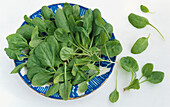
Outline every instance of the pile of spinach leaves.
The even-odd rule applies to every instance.
[[[74,85],[80,84],[80,91],[85,92],[88,88],[87,82],[93,78],[100,73],[100,62],[105,61],[109,62],[110,64],[115,63],[111,60],[105,60],[100,57],[102,54],[111,57],[117,56],[121,53],[122,49],[121,43],[115,39],[110,40],[113,32],[113,28],[111,24],[107,23],[102,19],[100,11],[97,9],[92,10],[88,9],[84,15],[80,17],[80,7],[77,5],[72,6],[66,2],[61,10],[59,7],[54,14],[51,9],[46,6],[41,7],[41,18],[36,17],[31,19],[25,15],[24,18],[27,24],[24,25],[17,30],[15,34],[12,34],[7,37],[7,39],[9,46],[8,48],[5,48],[6,53],[10,59],[18,60],[29,59],[24,63],[19,65],[10,73],[18,73],[25,65],[27,68],[27,76],[34,86],[41,86],[47,83],[51,83],[53,84],[49,90],[45,94],[45,96],[50,96],[58,92],[64,101],[69,99],[69,98],[72,87]],[[86,72],[89,70],[93,71],[94,73],[90,75]],[[98,61],[99,65],[94,65]]]

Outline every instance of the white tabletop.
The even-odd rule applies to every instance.
[[[170,0],[0,0],[0,66],[0,107],[41,107],[107,107],[170,107],[170,45]],[[102,15],[107,21],[113,25],[116,38],[122,42],[123,48],[123,52],[119,55],[117,60],[118,62],[121,57],[129,55],[134,57],[138,61],[140,68],[137,74],[139,78],[141,75],[141,69],[144,64],[150,62],[154,64],[154,70],[161,71],[165,72],[165,77],[162,83],[155,85],[147,82],[141,85],[140,90],[132,90],[128,92],[123,92],[123,88],[128,85],[130,81],[131,75],[122,69],[118,63],[115,69],[119,70],[118,79],[118,90],[120,93],[120,97],[117,103],[109,103],[109,94],[114,90],[115,86],[115,72],[113,72],[109,78],[102,87],[101,86],[98,90],[87,96],[79,99],[68,101],[55,100],[48,98],[42,96],[34,91],[25,84],[18,74],[12,75],[10,73],[14,67],[13,61],[8,58],[3,49],[8,46],[6,39],[7,35],[14,33],[19,28],[23,21],[23,17],[25,14],[30,15],[39,9],[44,5],[48,5],[57,3],[66,2],[76,3],[92,9],[97,8],[101,10]],[[137,29],[132,26],[128,21],[128,15],[132,12],[147,17],[153,25],[155,25],[162,33],[165,37],[166,41],[163,41],[159,34],[154,29],[149,26],[143,29]],[[135,41],[140,37],[144,36],[148,36],[151,32],[151,36],[149,40],[149,47],[142,54],[136,55],[131,54],[130,50]],[[141,4],[147,5],[151,12],[154,12],[154,14],[150,14],[142,13],[139,8]]]

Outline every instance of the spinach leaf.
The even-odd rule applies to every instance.
[[[157,31],[161,36],[164,40],[165,38],[164,37],[158,29],[150,23],[149,22],[147,18],[137,15],[133,13],[131,13],[128,17],[130,23],[135,27],[141,29],[139,28],[143,28],[147,26],[148,25],[149,25],[155,29],[156,31],[157,29]]]
[[[119,41],[117,40],[111,40],[107,42],[106,42],[105,46],[101,49],[102,54],[107,55],[105,56],[113,57],[119,55],[122,51],[122,47]]]
[[[85,58],[83,58],[78,59],[77,57],[76,62],[76,64],[80,65],[84,65],[90,62],[90,58],[88,57],[83,57]]]
[[[68,24],[70,29],[74,34],[74,30],[75,24],[76,26],[75,20],[73,16],[74,15],[69,15],[68,20]]]
[[[63,28],[59,28],[55,30],[54,34],[57,40],[61,42],[68,42],[69,40],[68,39],[68,35],[66,31],[66,30],[63,29]]]
[[[37,74],[33,76],[32,81],[32,85],[36,86],[40,86],[44,85],[49,82],[49,81],[52,77],[51,73],[49,72],[41,72],[37,73]]]
[[[88,9],[85,14],[83,20],[83,26],[86,31],[87,31],[88,35],[90,34],[92,30],[93,18],[93,14],[91,9]]]
[[[145,13],[149,13],[149,10],[146,6],[142,5],[140,7],[141,11]]]
[[[42,72],[49,72],[49,71],[39,66],[33,66],[35,67],[28,68],[27,72],[27,76],[30,81],[32,81],[33,78],[37,73]]]
[[[34,26],[38,26],[38,30],[41,32],[46,32],[47,27],[45,22],[44,21],[44,20],[39,19],[41,18],[36,17],[32,19],[32,22]]]
[[[147,81],[151,82],[149,83],[157,84],[162,82],[164,78],[164,73],[159,71],[156,71],[152,72],[150,76],[147,77]]]
[[[22,36],[22,35],[15,33],[17,34],[12,34],[10,35],[6,38],[8,42],[9,46],[10,49],[14,49],[15,51],[15,49],[22,50],[26,48],[27,46],[28,48],[27,40],[23,37]]]
[[[105,44],[108,40],[108,39],[105,32],[103,31],[101,31],[100,35],[96,36],[95,41],[94,39],[95,45],[96,46],[101,46]]]
[[[79,18],[80,12],[80,8],[76,3],[73,7],[72,5],[73,15],[73,16],[77,18],[78,16]]]
[[[30,25],[25,25],[21,26],[21,27],[17,29],[16,33],[22,35],[25,39],[29,41],[31,38],[32,33],[34,29],[34,27]]]
[[[131,50],[131,53],[135,54],[139,54],[143,52],[145,49],[146,51],[146,49],[148,46],[148,40],[150,36],[150,35],[146,38],[147,37],[142,37],[137,40],[133,46]]]
[[[48,67],[53,67],[54,65],[54,57],[53,53],[50,48],[47,42],[42,42],[36,47],[35,51],[35,55],[39,60],[43,66]]]
[[[88,89],[88,85],[86,81],[85,81],[81,83],[79,89],[81,93],[82,91],[82,93],[86,91]]]
[[[31,25],[32,25],[32,19],[28,18],[27,14],[26,16],[25,14],[24,17],[25,22]]]
[[[118,101],[117,100],[119,99],[119,93],[116,88],[109,96],[109,98],[110,102],[114,103]]]
[[[72,56],[73,58],[74,53],[74,50],[72,48],[64,47],[63,47],[60,52],[60,58],[63,60],[69,60]]]
[[[72,85],[76,85],[80,83],[81,83],[87,79],[85,79],[79,74],[81,73],[77,73],[76,76],[72,82]]]
[[[38,66],[38,67],[42,66],[40,62],[36,56],[34,55],[36,54],[31,54],[28,59],[27,62],[27,67],[28,69],[33,67],[33,68]]]
[[[92,70],[96,71],[100,71],[99,67],[95,66],[97,65],[91,64],[87,64],[87,67]]]
[[[12,72],[11,73],[11,74],[18,73],[26,64],[27,63],[23,63],[14,68]]]
[[[54,18],[54,14],[51,9],[48,8],[48,6],[43,6],[41,9],[41,13],[44,19],[48,19],[49,20],[53,18]]]
[[[48,20],[44,20],[45,23],[47,27],[47,32],[48,36],[54,35],[54,30],[55,32],[56,28],[53,22],[53,21]]]
[[[58,28],[62,28],[66,30],[67,33],[71,32],[70,31],[66,18],[63,12],[63,10],[62,10],[59,8],[58,8],[55,14],[55,21],[56,25]]]
[[[57,84],[53,84],[50,88],[45,94],[46,97],[50,96],[58,92],[59,88],[59,83],[55,83]]]
[[[68,3],[64,3],[63,7],[63,11],[68,21],[69,16],[72,15],[73,11],[71,5]]]
[[[113,31],[113,27],[110,23],[106,23],[105,26],[107,32],[109,33],[111,39]]]
[[[140,89],[139,79],[138,81],[138,79],[134,79],[130,84],[128,87],[124,88],[124,91],[132,89],[138,89],[136,90]]]
[[[149,63],[145,64],[142,68],[142,75],[146,77],[150,76],[152,74],[153,68],[153,64],[152,63]]]
[[[54,85],[55,84],[60,82],[60,77],[65,73],[61,73],[56,76],[55,77],[53,81]]]
[[[78,69],[76,65],[74,63],[73,69],[72,67],[72,72],[71,72],[73,76],[76,76],[76,74],[78,71]]]
[[[137,61],[133,58],[129,56],[125,57],[122,57],[120,60],[120,64],[122,68],[128,72],[136,72],[140,69],[139,68]]]

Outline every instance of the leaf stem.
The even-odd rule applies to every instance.
[[[145,80],[140,82],[139,84],[141,84],[147,81],[147,79]]]
[[[53,72],[57,72],[54,67],[50,67],[55,71]]]
[[[66,62],[64,62],[64,77],[66,83]]]
[[[164,37],[161,33],[156,27],[149,23],[150,27],[151,25],[156,31],[157,29],[157,31],[161,36],[163,39],[164,40],[166,39]]]
[[[132,76],[130,84],[133,82],[134,77],[134,73],[132,71]]]
[[[116,91],[117,89],[117,82],[118,74],[118,70],[116,70]]]
[[[139,78],[139,81],[142,79],[143,75]]]
[[[89,47],[90,49],[93,43],[94,37],[93,35],[90,45],[91,46]]]

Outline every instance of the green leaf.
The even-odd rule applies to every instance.
[[[70,81],[65,81],[67,82],[63,83],[60,84],[59,93],[63,100],[68,100],[69,98],[72,87],[72,83],[71,85]]]
[[[108,39],[105,32],[104,31],[100,31],[102,32],[97,36],[96,37],[94,41],[95,42],[95,46],[103,46],[108,40]]]
[[[140,87],[139,80],[138,79],[134,79],[128,87],[124,88],[124,91],[132,89],[138,89],[136,90],[140,89]]]
[[[153,64],[152,63],[149,63],[145,64],[142,68],[142,75],[146,77],[150,76],[152,74],[153,68]]]
[[[59,83],[55,83],[57,84],[53,84],[50,88],[45,94],[46,97],[53,95],[58,92],[59,88]]]
[[[27,67],[28,69],[31,68],[38,66],[39,68],[41,65],[41,64],[37,57],[36,58],[35,54],[31,54],[28,58],[27,63]]]
[[[28,18],[27,14],[26,16],[25,14],[24,17],[25,22],[31,25],[32,25],[32,19]]]
[[[152,72],[150,76],[147,77],[147,81],[151,82],[149,83],[157,84],[162,82],[164,78],[164,73],[159,71],[156,71]]]
[[[114,103],[118,101],[117,100],[119,99],[119,93],[116,88],[109,96],[109,98],[110,102]]]
[[[26,48],[27,46],[28,48],[27,40],[23,37],[22,36],[22,35],[15,33],[17,34],[12,34],[10,35],[6,38],[8,42],[10,50],[11,49],[15,49],[13,50],[17,49],[22,50]]]
[[[29,41],[31,38],[32,33],[34,29],[34,27],[30,25],[25,25],[27,24],[24,25],[17,29],[16,33],[19,34],[21,34],[25,39]]]
[[[83,27],[75,26],[74,30],[76,31],[74,32],[82,32],[84,35],[85,36],[88,38],[89,41],[89,38],[90,40],[89,35],[85,29]]]
[[[18,73],[26,64],[27,63],[23,63],[15,67],[11,73],[11,74]]]
[[[56,28],[54,24],[51,20],[44,20],[45,23],[47,27],[47,32],[48,36],[54,35],[54,30],[55,32]]]
[[[102,51],[100,49],[96,47],[93,47],[89,49],[89,52],[94,53],[96,53]]]
[[[146,50],[146,49],[148,46],[148,40],[150,35],[146,38],[147,37],[142,37],[137,40],[133,46],[131,50],[131,53],[135,54],[139,54]]]
[[[148,18],[147,20],[145,17],[139,16],[133,13],[131,13],[128,17],[129,21],[134,27],[139,28],[143,28],[147,25],[149,24]]]
[[[107,57],[109,55],[109,57],[113,57],[119,55],[122,51],[122,47],[119,41],[117,40],[111,40],[106,43],[106,47],[104,46],[101,50],[102,54],[106,55]],[[107,54],[108,51],[108,55]],[[107,50],[106,51],[106,49],[107,49]]]
[[[68,37],[68,35],[66,31],[62,28],[59,28],[55,30],[54,34],[57,40],[61,42],[69,42]]]
[[[54,57],[53,53],[50,48],[48,43],[46,42],[42,42],[36,47],[35,51],[35,55],[39,60],[43,66],[48,67],[53,67],[54,65]]]
[[[77,57],[76,62],[76,64],[80,65],[84,65],[90,62],[90,58],[88,57],[83,57],[85,58],[83,58],[78,59]]]
[[[54,78],[53,83],[55,84],[60,82],[60,77],[65,73],[61,73],[59,74]]]
[[[30,81],[32,81],[32,79],[37,73],[42,72],[49,72],[49,71],[43,68],[38,66],[33,66],[35,67],[28,68],[27,72],[27,76]]]
[[[41,18],[36,17],[32,19],[32,22],[34,26],[38,26],[39,31],[42,32],[46,32],[47,27],[45,22],[44,21],[44,20],[39,19]]]
[[[10,59],[19,60],[21,61],[22,60],[26,57],[23,56],[19,56],[22,54],[21,51],[17,50],[15,50],[8,48],[3,49],[7,52],[6,53]]]
[[[87,31],[88,35],[90,34],[92,30],[93,18],[93,14],[91,9],[88,9],[85,14],[83,20],[83,26],[86,31]]]
[[[41,9],[41,13],[44,19],[49,19],[54,18],[54,14],[51,9],[48,8],[48,6],[43,6]]]
[[[149,10],[146,6],[142,5],[140,7],[141,11],[145,13],[149,13]]]
[[[113,26],[109,23],[107,23],[106,22],[105,27],[110,36],[111,38],[112,36],[113,30]]]
[[[70,15],[72,15],[73,12],[72,9],[71,5],[68,3],[64,3],[63,7],[63,11],[67,19],[68,19]]]
[[[59,52],[59,46],[58,42],[55,38],[54,36],[48,36],[50,37],[46,37],[48,38],[46,39],[51,51],[53,55],[54,61],[55,63],[55,58],[56,56]]]
[[[60,8],[58,8],[55,14],[55,21],[56,25],[58,28],[62,28],[66,30],[67,33],[71,32],[70,31],[66,18],[63,12]]]
[[[63,47],[60,52],[60,58],[63,60],[69,60],[72,56],[73,58],[74,53],[74,50],[72,48],[64,47]]]
[[[85,81],[81,83],[79,89],[81,93],[82,91],[82,93],[86,91],[88,89],[88,85],[86,81]]]
[[[133,58],[129,56],[125,57],[122,57],[120,60],[120,64],[122,68],[128,72],[136,72],[140,69],[139,68],[137,61]]]
[[[58,57],[57,56],[55,62],[54,67],[58,67],[58,69],[60,65],[63,64],[63,61]]]
[[[97,65],[91,64],[87,64],[87,67],[92,70],[96,71],[100,71],[99,67],[95,66]]]
[[[49,81],[52,77],[51,73],[49,72],[41,72],[37,73],[37,74],[33,76],[32,81],[32,85],[36,86],[40,86],[44,85],[49,82]]]
[[[80,8],[76,3],[73,7],[72,5],[73,14],[74,16],[79,17],[80,13]]]
[[[80,74],[81,73],[77,73],[76,76],[72,82],[72,85],[75,85],[80,83],[86,80],[86,79],[83,78]]]
[[[76,24],[75,21],[74,17],[72,16],[74,15],[70,15],[68,18],[68,24],[71,31],[74,32],[74,28]]]
[[[72,72],[71,72],[73,76],[76,76],[76,74],[78,71],[78,69],[76,65],[74,63],[73,69],[72,67]]]

